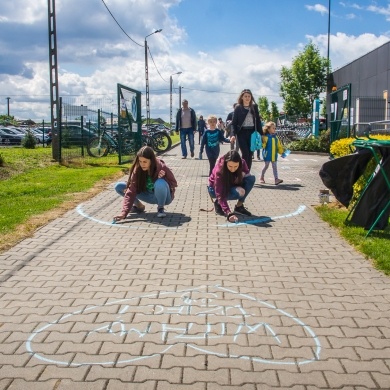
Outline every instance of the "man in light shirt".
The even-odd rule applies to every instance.
[[[180,131],[180,136],[182,155],[182,159],[187,159],[187,151],[186,140],[188,136],[191,157],[194,157],[194,134],[196,130],[196,116],[195,112],[192,108],[188,107],[188,102],[185,98],[182,102],[182,108],[178,110],[176,117],[176,132]]]

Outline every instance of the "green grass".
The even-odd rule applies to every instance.
[[[96,159],[92,164],[73,165],[64,166],[52,161],[50,148],[25,149],[21,148],[1,148],[0,152],[2,164],[0,168],[0,192],[1,196],[0,209],[0,250],[4,244],[9,248],[9,242],[14,234],[18,238],[16,231],[21,225],[28,224],[32,216],[36,219],[45,212],[58,208],[67,202],[77,199],[81,199],[98,183],[104,179],[111,180],[124,174],[123,170],[129,166],[109,165],[102,159]],[[38,222],[37,226],[41,225],[47,221],[43,220]]]
[[[345,239],[369,259],[373,260],[373,265],[379,270],[383,271],[386,275],[390,275],[390,230],[389,226],[385,231],[372,231],[368,237],[366,237],[367,231],[360,227],[356,227],[345,223],[346,218],[349,210],[332,208],[326,205],[322,206],[318,206],[316,209],[322,219],[338,230],[341,235]]]
[[[12,147],[10,148],[0,148],[0,251],[9,248],[21,239],[30,235],[39,227],[70,209],[104,189],[107,184],[123,176],[129,164],[119,166],[117,158],[90,158],[66,165],[60,165],[52,159],[52,148],[43,148],[27,149],[20,147]],[[179,141],[179,136],[175,134],[171,137],[173,145]]]

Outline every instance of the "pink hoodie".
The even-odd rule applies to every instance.
[[[226,196],[222,196],[224,185],[222,180],[222,174],[224,163],[224,158],[222,155],[217,162],[209,178],[209,186],[213,188],[215,192],[217,200],[221,207],[223,211],[227,216],[231,211],[228,204]],[[242,162],[242,171],[245,176],[250,172],[246,163],[243,159]],[[242,183],[237,181],[237,183],[234,183],[238,186]]]

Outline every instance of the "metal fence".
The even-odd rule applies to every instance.
[[[137,123],[140,119],[140,115],[134,112],[134,104],[136,112],[137,102],[137,92],[118,84],[117,98],[105,97],[100,98],[82,97],[66,97],[60,99],[60,107],[58,129],[59,138],[60,160],[64,162],[94,163],[98,159],[104,158],[106,164],[121,164],[131,161],[140,146],[140,134]]]

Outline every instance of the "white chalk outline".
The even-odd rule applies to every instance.
[[[241,222],[233,223],[218,224],[215,226],[222,227],[236,227],[251,224],[257,224],[269,222],[275,220],[293,217],[298,215],[302,213],[306,209],[306,205],[299,205],[299,207],[293,212],[284,215],[253,219]],[[82,204],[79,204],[76,209],[79,214],[85,218],[89,219],[93,221],[107,226],[114,227],[130,229],[158,230],[176,230],[183,229],[180,227],[150,227],[136,226],[132,226],[121,224],[115,224],[111,222],[103,221],[93,217],[84,212],[82,208]]]
[[[201,286],[198,288],[189,289],[175,292],[159,292],[118,300],[101,305],[97,305],[63,315],[56,321],[46,324],[30,334],[26,342],[26,350],[34,357],[42,361],[49,363],[70,366],[97,365],[115,365],[134,362],[140,360],[162,355],[174,346],[183,342],[166,346],[161,352],[150,355],[133,357],[132,358],[118,361],[88,362],[75,363],[62,361],[48,358],[40,353],[35,352],[32,345],[35,337],[52,326],[56,325],[71,317],[79,314],[83,314],[94,309],[119,304],[127,304],[133,300],[137,300],[141,298],[157,298],[169,294],[176,294],[186,292],[205,290],[203,292],[210,294],[207,289],[214,288],[218,291],[222,291],[237,295],[244,299],[250,300],[274,310],[287,317],[302,327],[306,333],[314,340],[314,347],[313,357],[309,359],[299,358],[292,358],[294,361],[283,361],[263,359],[259,357],[238,355],[227,353],[225,354],[216,352],[194,345],[185,343],[186,346],[203,353],[228,358],[236,358],[250,360],[254,362],[278,365],[301,365],[314,362],[320,360],[321,345],[319,340],[313,330],[299,319],[287,312],[265,301],[257,299],[247,294],[243,294],[233,290],[217,285],[213,286]],[[268,328],[274,338],[278,337],[273,332],[271,328]]]

